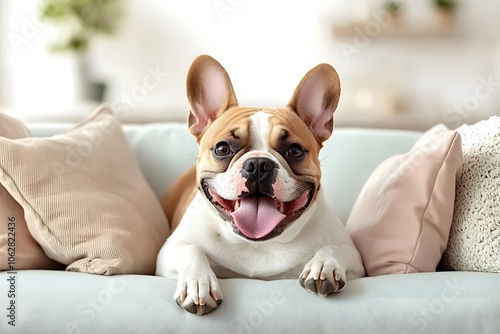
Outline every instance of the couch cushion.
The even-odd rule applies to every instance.
[[[345,224],[354,203],[358,196],[361,189],[373,170],[385,159],[396,154],[406,153],[423,134],[419,132],[399,130],[366,129],[348,128],[337,128],[330,139],[325,142],[320,154],[320,158],[322,170],[322,187],[325,193],[325,197],[344,224]]]
[[[459,174],[462,162],[462,156],[460,135],[455,131],[447,130],[444,125],[439,125],[426,132],[408,153],[389,158],[376,168],[364,186],[353,208],[346,226],[363,259],[367,275],[372,276],[394,273],[409,273],[435,271],[447,244],[452,217],[456,178]]]
[[[500,272],[500,117],[495,116],[487,120],[482,121],[470,126],[465,125],[456,130],[462,135],[464,161],[462,174],[458,182],[455,203],[455,207],[448,246],[443,258],[444,267],[449,269],[494,272]]]
[[[330,139],[326,141],[320,155],[322,171],[322,187],[325,193],[325,198],[334,209],[341,220],[345,223],[359,192],[372,171],[380,162],[393,155],[407,152],[423,133],[413,131],[372,129],[342,128],[337,128]],[[123,126],[129,145],[139,160],[142,172],[155,192],[158,198],[162,198],[169,185],[184,171],[195,164],[198,151],[198,147],[194,138],[188,131],[186,123],[153,123],[137,125],[127,124]],[[69,129],[71,124],[49,123],[31,123],[29,128],[33,136],[42,137],[52,135]],[[169,172],[165,173],[167,167]]]
[[[195,164],[198,151],[198,146],[194,138],[188,131],[186,123],[153,123],[140,125],[130,124],[125,124],[122,126],[129,146],[138,160],[143,174],[159,199],[163,198],[164,193],[177,177],[190,167]],[[48,137],[61,132],[67,131],[71,128],[71,124],[65,123],[31,123],[29,128],[34,137]]]
[[[0,111],[0,136],[6,138],[13,139],[26,138],[31,136],[29,131],[25,125],[19,120]]]
[[[136,273],[153,274],[155,270],[156,255],[169,233],[169,227],[156,197],[141,173],[137,160],[129,148],[118,119],[107,106],[103,106],[83,122],[68,132],[47,138],[29,138],[16,140],[0,139],[0,181],[23,207],[30,232],[49,257],[68,266],[67,270],[101,274]]]
[[[229,333],[453,333],[497,333],[500,323],[498,312],[500,308],[500,275],[489,273],[453,272],[422,273],[406,275],[387,275],[349,280],[341,292],[323,298],[303,290],[296,279],[267,281],[247,279],[220,279],[220,286],[225,298],[218,309],[202,317],[190,314],[179,307],[172,298],[176,288],[176,281],[161,277],[138,275],[101,276],[59,271],[26,271],[18,273],[17,323],[14,329],[6,323],[9,319],[4,316],[0,324],[0,333],[9,333],[9,329],[22,333]],[[7,291],[7,273],[0,273],[0,291]],[[0,293],[0,305],[8,305],[7,293]]]
[[[0,218],[2,221],[0,224],[0,270],[39,269],[54,269],[59,268],[62,266],[48,258],[29,232],[24,216],[24,210],[3,186],[0,183]],[[30,136],[29,132],[23,123],[1,112],[0,113],[0,137],[12,139],[26,138]]]

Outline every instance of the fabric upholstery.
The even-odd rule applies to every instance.
[[[61,267],[62,265],[48,258],[39,245],[32,237],[28,229],[24,216],[24,210],[10,194],[0,183],[0,270],[42,269],[56,269]],[[24,124],[20,121],[4,113],[0,112],[0,137],[4,137],[12,140],[17,139],[30,137],[30,133]],[[2,152],[0,154],[6,154]]]
[[[500,273],[500,117],[495,116],[487,120],[482,121],[470,126],[465,125],[457,129],[463,139],[463,152],[464,158],[463,171],[458,182],[453,219],[447,248],[443,260],[443,264],[445,268],[456,270],[479,271]]]
[[[66,270],[108,275],[130,273],[152,274],[155,270],[156,256],[168,235],[169,228],[157,198],[143,176],[136,158],[130,150],[119,120],[106,105],[97,110],[86,120],[68,132],[45,138],[27,138],[14,141],[0,137],[0,181],[24,209],[26,220],[32,235],[50,258],[66,265]]]
[[[455,131],[446,129],[442,124],[426,132],[409,152],[389,158],[377,167],[365,184],[355,203],[347,222],[346,227],[362,257],[367,275],[374,276],[385,274],[427,272],[435,270],[446,247],[453,213],[453,205],[455,193],[455,184],[461,170],[462,156],[460,135]]]

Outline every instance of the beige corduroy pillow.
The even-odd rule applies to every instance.
[[[0,138],[0,182],[24,208],[26,220],[32,235],[50,258],[67,265],[66,270],[108,275],[129,273],[154,274],[157,254],[169,233],[169,227],[158,200],[142,174],[137,161],[129,147],[118,118],[114,115],[109,106],[105,105],[97,110],[85,121],[66,133],[47,138],[30,138],[15,140]]]
[[[4,187],[0,184],[0,271],[9,270],[11,271],[25,269],[55,269],[62,268],[60,264],[48,258],[29,232],[24,216],[24,210],[14,199]],[[29,132],[22,122],[4,113],[0,112],[0,137],[12,139],[26,138],[30,136]],[[1,151],[0,154],[5,154]]]
[[[438,125],[424,134],[409,152],[389,158],[380,164],[366,182],[355,203],[347,222],[346,227],[361,255],[368,276],[401,273],[434,272],[447,245],[452,218],[456,179],[460,176],[462,161],[461,138],[457,131],[449,130],[443,125]]]

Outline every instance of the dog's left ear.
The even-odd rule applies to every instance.
[[[296,112],[299,116],[310,128],[319,140],[322,142],[329,138],[333,131],[334,120],[333,116],[334,112],[337,107],[340,95],[340,81],[337,73],[331,65],[327,64],[319,64],[308,72],[299,83],[288,105],[289,108]]]

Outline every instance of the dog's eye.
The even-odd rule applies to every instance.
[[[216,156],[220,157],[224,157],[232,154],[233,153],[229,145],[225,142],[219,142],[215,147],[213,150],[213,152]]]
[[[286,152],[286,156],[296,159],[300,158],[304,156],[304,150],[300,145],[296,144],[292,144]]]

